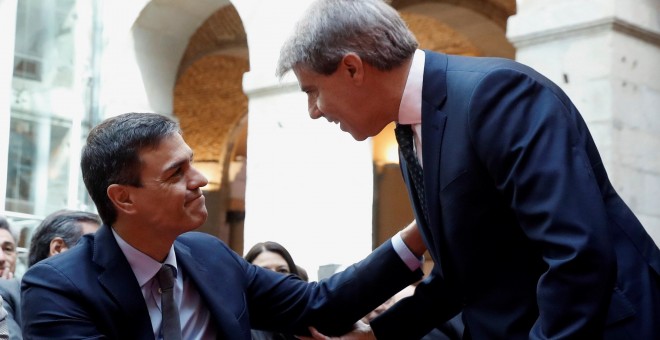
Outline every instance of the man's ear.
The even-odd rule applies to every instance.
[[[135,208],[134,206],[130,188],[128,186],[119,184],[111,184],[107,189],[107,194],[109,198],[113,203],[118,210],[122,211],[127,214],[130,214],[134,212]]]
[[[68,248],[66,244],[61,237],[56,237],[51,240],[49,250],[49,257],[60,253],[64,251],[68,250]]]
[[[349,53],[343,56],[341,63],[341,66],[347,73],[352,79],[358,85],[362,84],[364,77],[364,64],[361,58],[357,54],[353,53]]]

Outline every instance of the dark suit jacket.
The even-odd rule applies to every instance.
[[[598,152],[585,123],[575,107],[558,86],[528,67],[506,59],[451,56],[427,51],[423,82],[422,131],[425,198],[430,220],[424,221],[403,157],[401,166],[419,224],[435,265],[432,275],[420,285],[413,296],[395,306],[371,323],[378,339],[415,339],[462,309],[466,338],[485,339],[571,338],[580,339],[617,338],[660,339],[660,250],[610,184]],[[409,327],[402,327],[398,321],[409,322]]]
[[[211,319],[221,339],[250,339],[250,327],[302,334],[308,325],[316,325],[331,333],[345,332],[360,318],[403,287],[421,277],[421,271],[411,272],[392,249],[391,242],[387,242],[368,257],[349,270],[319,283],[307,283],[291,275],[286,276],[249,264],[218,239],[206,234],[191,232],[180,236],[174,244],[178,265],[195,284],[211,315]],[[114,339],[154,339],[147,308],[138,283],[126,259],[116,242],[109,227],[103,226],[93,235],[86,235],[77,246],[64,253],[35,264],[23,275],[22,286],[23,331],[24,338],[73,339],[103,336]],[[386,287],[379,287],[382,281],[394,282]]]
[[[0,294],[3,300],[3,305],[8,314],[6,320],[8,328],[10,340],[22,340],[21,323],[20,292],[20,281],[14,278],[9,280],[0,279]]]

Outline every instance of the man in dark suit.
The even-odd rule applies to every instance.
[[[419,285],[412,297],[402,300],[370,324],[377,339],[415,339],[462,311],[465,338],[486,339],[607,338],[660,339],[660,250],[610,184],[594,142],[580,114],[558,86],[528,67],[506,59],[451,56],[417,49],[417,42],[395,10],[380,0],[321,0],[313,3],[281,50],[277,74],[281,76],[293,69],[302,90],[308,95],[309,114],[313,119],[324,117],[359,140],[376,135],[390,122],[398,122],[401,167],[418,223],[435,264],[432,275]]]
[[[10,340],[22,340],[21,324],[20,301],[20,281],[15,278],[10,279],[0,279],[0,297],[2,297],[3,302],[2,304],[7,314],[6,320],[5,322],[8,329],[8,335]]]
[[[393,242],[388,242],[345,274],[341,274],[319,283],[307,283],[293,276],[286,276],[249,264],[218,239],[208,234],[189,232],[205,222],[207,211],[201,189],[208,181],[193,165],[193,152],[183,140],[177,123],[165,116],[145,113],[130,113],[107,119],[91,131],[81,157],[83,179],[104,223],[94,235],[85,235],[76,246],[63,253],[38,262],[27,271],[22,280],[22,309],[24,338],[35,338],[188,339],[250,339],[250,328],[257,328],[302,334],[310,324],[336,334],[348,331],[356,320],[398,290],[421,276],[421,270],[411,267]],[[413,225],[402,232],[400,240],[417,253],[416,245],[424,246]],[[382,281],[396,281],[389,287],[379,287]],[[357,299],[369,292],[370,298]]]
[[[28,256],[28,266],[48,257],[56,255],[73,247],[84,234],[96,231],[101,223],[100,218],[95,214],[81,211],[61,210],[50,214],[42,221],[32,234]],[[3,304],[7,312],[7,322],[10,340],[18,340],[22,339],[21,325],[20,282],[16,277],[8,280],[0,279],[0,296],[5,300]]]

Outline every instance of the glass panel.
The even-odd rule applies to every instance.
[[[98,88],[99,84],[98,70],[101,48],[101,28],[98,12],[98,0],[18,0],[17,7],[14,67],[9,125],[10,129],[5,210],[17,240],[19,253],[16,274],[19,278],[25,270],[30,237],[34,229],[47,214],[63,208],[93,211],[94,207],[84,188],[79,169],[79,156],[80,148],[91,126],[99,122]]]
[[[5,210],[29,215],[44,216],[56,210],[65,208],[93,210],[80,178],[78,157],[71,157],[72,152],[77,153],[84,137],[88,133],[90,125],[98,121],[98,106],[95,94],[98,90],[97,70],[99,31],[96,10],[97,0],[19,0],[17,9],[12,108]]]

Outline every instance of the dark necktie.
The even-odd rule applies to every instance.
[[[413,134],[412,127],[409,125],[397,124],[395,131],[396,138],[399,145],[400,151],[406,161],[408,170],[414,186],[424,216],[423,217],[428,220],[426,209],[423,175],[423,171],[413,147],[414,146],[413,139]]]
[[[174,269],[172,266],[164,264],[157,274],[157,279],[159,283],[161,295],[161,304],[162,316],[161,333],[164,340],[181,340],[182,338],[180,322],[178,308],[174,299],[174,289],[173,289],[175,281],[174,276]]]

